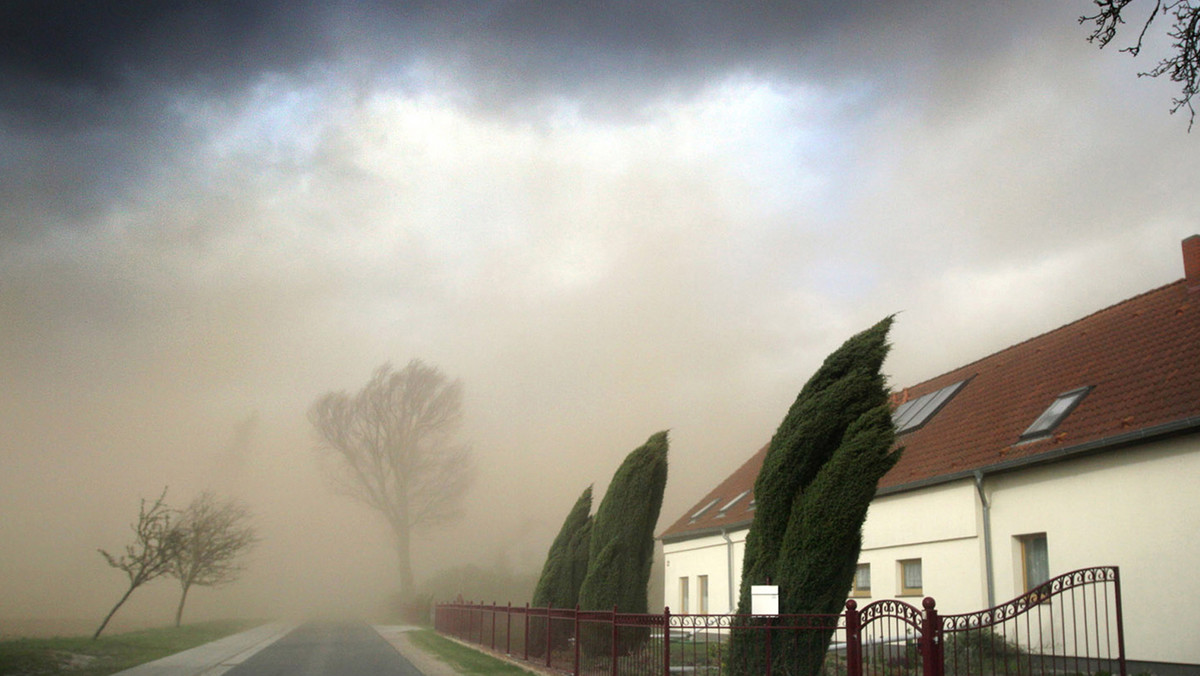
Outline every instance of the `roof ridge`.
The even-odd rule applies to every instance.
[[[972,361],[900,389],[913,389],[987,361],[999,355],[1063,330],[1097,316],[1151,295],[1162,292],[1172,287],[1187,283],[1186,277],[1174,281],[1152,289],[1147,290],[1123,300],[1101,308],[1067,323],[995,351]]]

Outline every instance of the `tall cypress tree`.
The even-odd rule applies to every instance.
[[[533,595],[533,607],[574,608],[578,602],[580,588],[587,571],[588,550],[592,519],[590,515],[593,489],[590,485],[583,492],[570,511],[550,548],[540,577]]]
[[[751,585],[774,583],[781,585],[780,613],[837,612],[849,589],[861,542],[861,526],[879,478],[897,461],[898,453],[889,452],[894,439],[885,381],[880,371],[888,350],[887,335],[894,318],[890,317],[848,340],[828,358],[804,386],[774,436],[755,485],[756,513],[746,540],[738,613],[749,614]],[[757,674],[765,670],[761,630],[734,631],[730,662],[736,673]],[[811,673],[790,668],[805,661],[794,654],[781,654],[778,650],[772,660],[783,669],[780,673]],[[814,610],[828,607],[834,597],[838,604],[830,610]],[[823,657],[825,644],[818,646]]]
[[[585,489],[568,514],[558,534],[550,547],[544,567],[535,589],[532,602],[533,607],[574,608],[578,603],[580,588],[587,571],[590,537],[593,518],[590,514],[593,490],[591,486]],[[544,619],[540,618],[529,625],[528,643],[534,654],[543,655],[547,642],[547,626]],[[557,632],[550,643],[551,650],[563,647],[571,636],[563,632]]]
[[[594,517],[590,540],[588,571],[580,591],[579,601],[582,608],[592,610],[610,610],[615,606],[624,613],[644,613],[648,611],[648,588],[654,549],[654,529],[658,521],[667,475],[668,434],[664,431],[652,435],[646,443],[628,455],[616,473]]]

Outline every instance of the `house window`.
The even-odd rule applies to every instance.
[[[690,521],[694,522],[707,512],[719,502],[720,498],[714,498],[690,516]]]
[[[1022,565],[1022,579],[1024,591],[1031,591],[1049,580],[1048,550],[1045,532],[1021,536],[1018,538]]]
[[[707,614],[709,611],[709,603],[708,594],[709,592],[708,575],[701,575],[697,577],[698,585],[698,599],[699,605],[698,612],[701,614]]]
[[[686,576],[679,578],[679,593],[680,609],[681,613],[686,614],[690,612],[689,607],[689,580]]]
[[[899,560],[900,584],[899,595],[903,596],[908,595],[919,595],[923,593],[922,565],[921,559]]]
[[[853,582],[851,593],[852,596],[867,597],[871,596],[871,572],[869,563],[861,563],[857,565]]]
[[[721,507],[717,515],[718,518],[723,518],[728,510],[750,493],[749,488],[737,495],[737,496]]]
[[[1052,430],[1056,428],[1090,391],[1091,387],[1084,387],[1059,395],[1048,407],[1022,434],[1020,439],[1024,441],[1032,440],[1049,436]]]

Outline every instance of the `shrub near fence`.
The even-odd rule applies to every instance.
[[[729,673],[728,644],[731,631],[753,631],[768,655],[790,654],[799,642],[827,641],[825,660],[816,672],[796,676],[1051,676],[1110,674],[1126,675],[1118,570],[1114,567],[1085,569],[1060,576],[1005,604],[975,613],[940,616],[932,598],[926,598],[921,609],[897,600],[878,601],[859,609],[851,599],[841,615],[783,615],[777,616],[715,615],[629,614],[617,612],[470,604],[436,605],[436,630],[489,650],[557,672],[576,675],[650,676],[686,673],[719,676]],[[790,667],[768,657],[766,675],[791,675]]]

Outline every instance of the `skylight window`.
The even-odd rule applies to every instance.
[[[1088,386],[1060,394],[1041,415],[1021,435],[1021,440],[1030,440],[1048,436],[1082,400],[1092,388]]]
[[[918,429],[929,421],[969,380],[963,380],[933,392],[928,393],[905,403],[896,408],[892,415],[892,419],[896,429],[896,433],[900,434]]]
[[[695,521],[707,512],[714,506],[719,502],[720,498],[714,498],[694,513],[691,517],[691,521]]]
[[[739,494],[719,509],[717,517],[724,517],[727,511],[750,493],[749,488]]]

